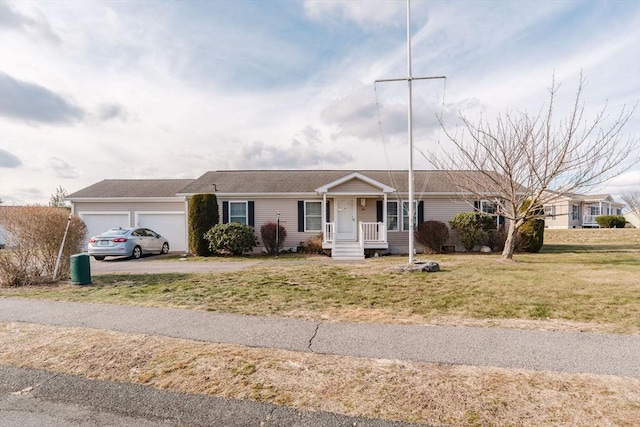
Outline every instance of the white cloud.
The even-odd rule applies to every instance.
[[[22,160],[22,167],[1,169],[0,194],[27,201],[45,202],[62,178],[71,192],[105,178],[195,178],[208,170],[234,167],[287,168],[386,168],[382,139],[386,140],[391,167],[404,168],[406,160],[406,83],[378,84],[379,117],[373,80],[406,76],[404,1],[269,2],[247,1],[126,3],[93,1],[81,2],[0,3],[9,6],[13,23],[2,23],[0,70],[21,88],[10,113],[0,117],[0,148]],[[414,76],[447,75],[444,110],[442,106],[443,85],[441,81],[414,82],[415,141],[433,145],[439,133],[435,115],[444,112],[445,123],[453,123],[457,112],[492,114],[508,107],[516,109],[541,108],[553,69],[569,95],[582,67],[590,83],[586,92],[588,105],[598,109],[607,98],[612,110],[640,99],[640,51],[640,10],[620,1],[605,5],[595,2],[412,2]],[[42,188],[40,198],[27,198],[23,188]],[[47,99],[60,107],[46,110],[36,99]],[[59,41],[42,43],[48,27]],[[31,100],[25,93],[40,94]]]

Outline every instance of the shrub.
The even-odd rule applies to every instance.
[[[493,252],[498,252],[503,250],[506,242],[508,231],[505,225],[500,225],[497,229],[489,231],[489,235],[487,245],[491,248]]]
[[[69,216],[69,211],[64,208],[37,206],[27,206],[25,207],[7,207],[2,209],[0,215],[0,223],[6,231],[6,237],[7,249],[3,249],[0,254],[0,285],[5,286],[16,286],[35,283],[52,281],[56,263],[67,225],[70,224],[63,249],[56,279],[61,278],[68,278],[70,274],[70,256],[82,251],[82,244],[87,232],[86,226],[82,220],[75,216]]]
[[[322,233],[312,237],[307,240],[302,248],[302,252],[310,254],[322,254],[324,253],[322,245],[323,239]]]
[[[217,224],[219,219],[217,199],[214,194],[194,194],[189,201],[189,215],[188,219],[189,237],[189,248],[192,253],[199,256],[210,256],[212,252],[209,247],[209,243],[205,240],[204,236],[211,228]]]
[[[475,245],[487,243],[490,230],[495,229],[495,219],[490,215],[480,212],[462,212],[455,215],[453,219],[449,221],[450,225],[458,232],[460,240],[466,250],[472,250]]]
[[[426,248],[424,249],[432,253],[438,253],[442,251],[442,246],[446,243],[449,238],[449,230],[446,224],[442,222],[430,220],[418,224],[415,234],[416,240]]]
[[[263,243],[266,249],[268,254],[276,254],[276,249],[280,251],[287,236],[286,229],[281,225],[279,225],[274,222],[267,222],[261,226],[260,232]],[[278,229],[278,233],[276,233],[276,229]]]
[[[541,207],[532,210],[532,214],[536,217],[527,220],[519,227],[516,239],[516,250],[526,252],[539,252],[543,245],[544,239],[544,218],[544,209]],[[519,210],[522,212],[528,208],[530,204],[530,200],[526,200]]]
[[[235,222],[234,223],[220,224],[213,226],[210,230],[205,233],[204,237],[209,243],[209,248],[212,252],[220,254],[229,253],[236,255],[240,255],[246,252],[251,252],[258,242],[253,232],[253,227]]]
[[[626,219],[622,216],[618,215],[602,215],[595,218],[600,228],[624,228],[626,223]]]

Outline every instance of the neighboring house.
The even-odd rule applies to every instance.
[[[624,216],[627,222],[636,228],[640,228],[640,209],[638,209],[634,212],[633,210],[629,210],[628,212],[624,213]]]
[[[149,228],[166,237],[170,244],[170,249],[174,251],[184,251],[187,246],[186,233],[186,207],[185,198],[175,196],[178,192],[191,183],[193,179],[151,179],[147,180],[104,180],[69,195],[64,199],[71,202],[72,212],[80,217],[88,227],[87,243],[89,238],[110,228],[139,226]]]
[[[552,204],[544,205],[545,217],[545,227],[552,229],[589,228],[595,228],[599,227],[596,221],[596,217],[603,215],[622,215],[622,210],[625,204],[614,201],[609,194],[593,195],[570,194],[559,198]]]
[[[154,229],[168,238],[172,250],[188,251],[186,219],[188,199],[196,193],[216,193],[219,209],[219,223],[240,222],[254,227],[256,236],[260,239],[260,227],[267,222],[279,220],[288,232],[284,248],[298,248],[314,237],[321,235],[323,248],[331,250],[333,258],[354,259],[363,258],[365,250],[395,253],[408,253],[408,179],[406,171],[272,170],[246,171],[210,171],[195,180],[105,180],[67,196],[74,210],[87,223],[91,235],[110,227],[125,226],[143,226]],[[416,224],[428,220],[437,220],[447,223],[456,213],[475,210],[473,206],[460,198],[455,185],[448,181],[444,173],[436,171],[414,171]],[[489,209],[491,204],[487,201],[477,201],[476,206]],[[260,242],[257,251],[264,250],[264,245]],[[466,175],[476,172],[460,171]]]

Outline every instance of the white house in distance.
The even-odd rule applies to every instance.
[[[569,194],[558,199],[552,204],[544,205],[545,217],[545,227],[552,229],[593,228],[599,228],[595,218],[602,215],[622,215],[622,210],[625,205],[616,201],[608,194],[589,195]]]
[[[232,170],[228,171],[211,171],[194,180],[104,180],[67,196],[72,205],[72,211],[85,221],[91,236],[110,228],[135,226],[148,227],[167,237],[172,251],[188,251],[187,221],[188,201],[192,195],[202,193],[215,193],[218,201],[219,223],[240,222],[254,227],[258,238],[262,224],[278,219],[288,232],[284,248],[296,248],[312,237],[322,236],[323,248],[331,250],[333,258],[362,259],[366,250],[397,253],[408,253],[408,177],[406,171],[365,170],[361,171],[327,170]],[[416,224],[430,219],[447,223],[456,213],[474,210],[474,206],[461,198],[456,186],[440,171],[414,171]],[[491,206],[490,201],[477,201],[476,206]],[[460,170],[460,174],[480,173]],[[264,250],[261,241],[257,250]]]

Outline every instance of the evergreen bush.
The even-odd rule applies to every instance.
[[[254,235],[253,228],[247,225],[234,222],[225,224],[218,224],[212,227],[203,237],[209,242],[209,248],[213,253],[222,254],[226,254],[230,253],[234,255],[240,255],[247,252],[251,252],[258,243],[256,236]]]
[[[209,242],[205,240],[204,235],[214,226],[219,222],[217,198],[214,194],[194,194],[189,201],[188,223],[189,233],[189,246],[190,252],[198,256],[210,256],[212,252],[209,247]]]
[[[541,206],[531,211],[535,217],[527,220],[521,225],[518,231],[516,242],[516,250],[526,252],[530,252],[534,253],[539,252],[543,245],[544,239],[544,229],[545,225],[544,220],[544,210]],[[530,201],[528,200],[523,203],[520,209],[521,212],[525,211],[530,205]]]
[[[440,253],[444,244],[448,241],[450,233],[446,224],[439,221],[432,220],[419,223],[415,232],[415,237],[418,242],[426,248],[424,249],[430,253]]]
[[[595,218],[600,228],[624,228],[626,223],[626,219],[622,216],[618,215],[602,215]]]
[[[460,240],[466,250],[472,250],[474,246],[488,242],[489,235],[490,231],[496,228],[495,220],[493,216],[480,212],[462,212],[455,215],[453,219],[449,221],[450,225],[458,232]]]

